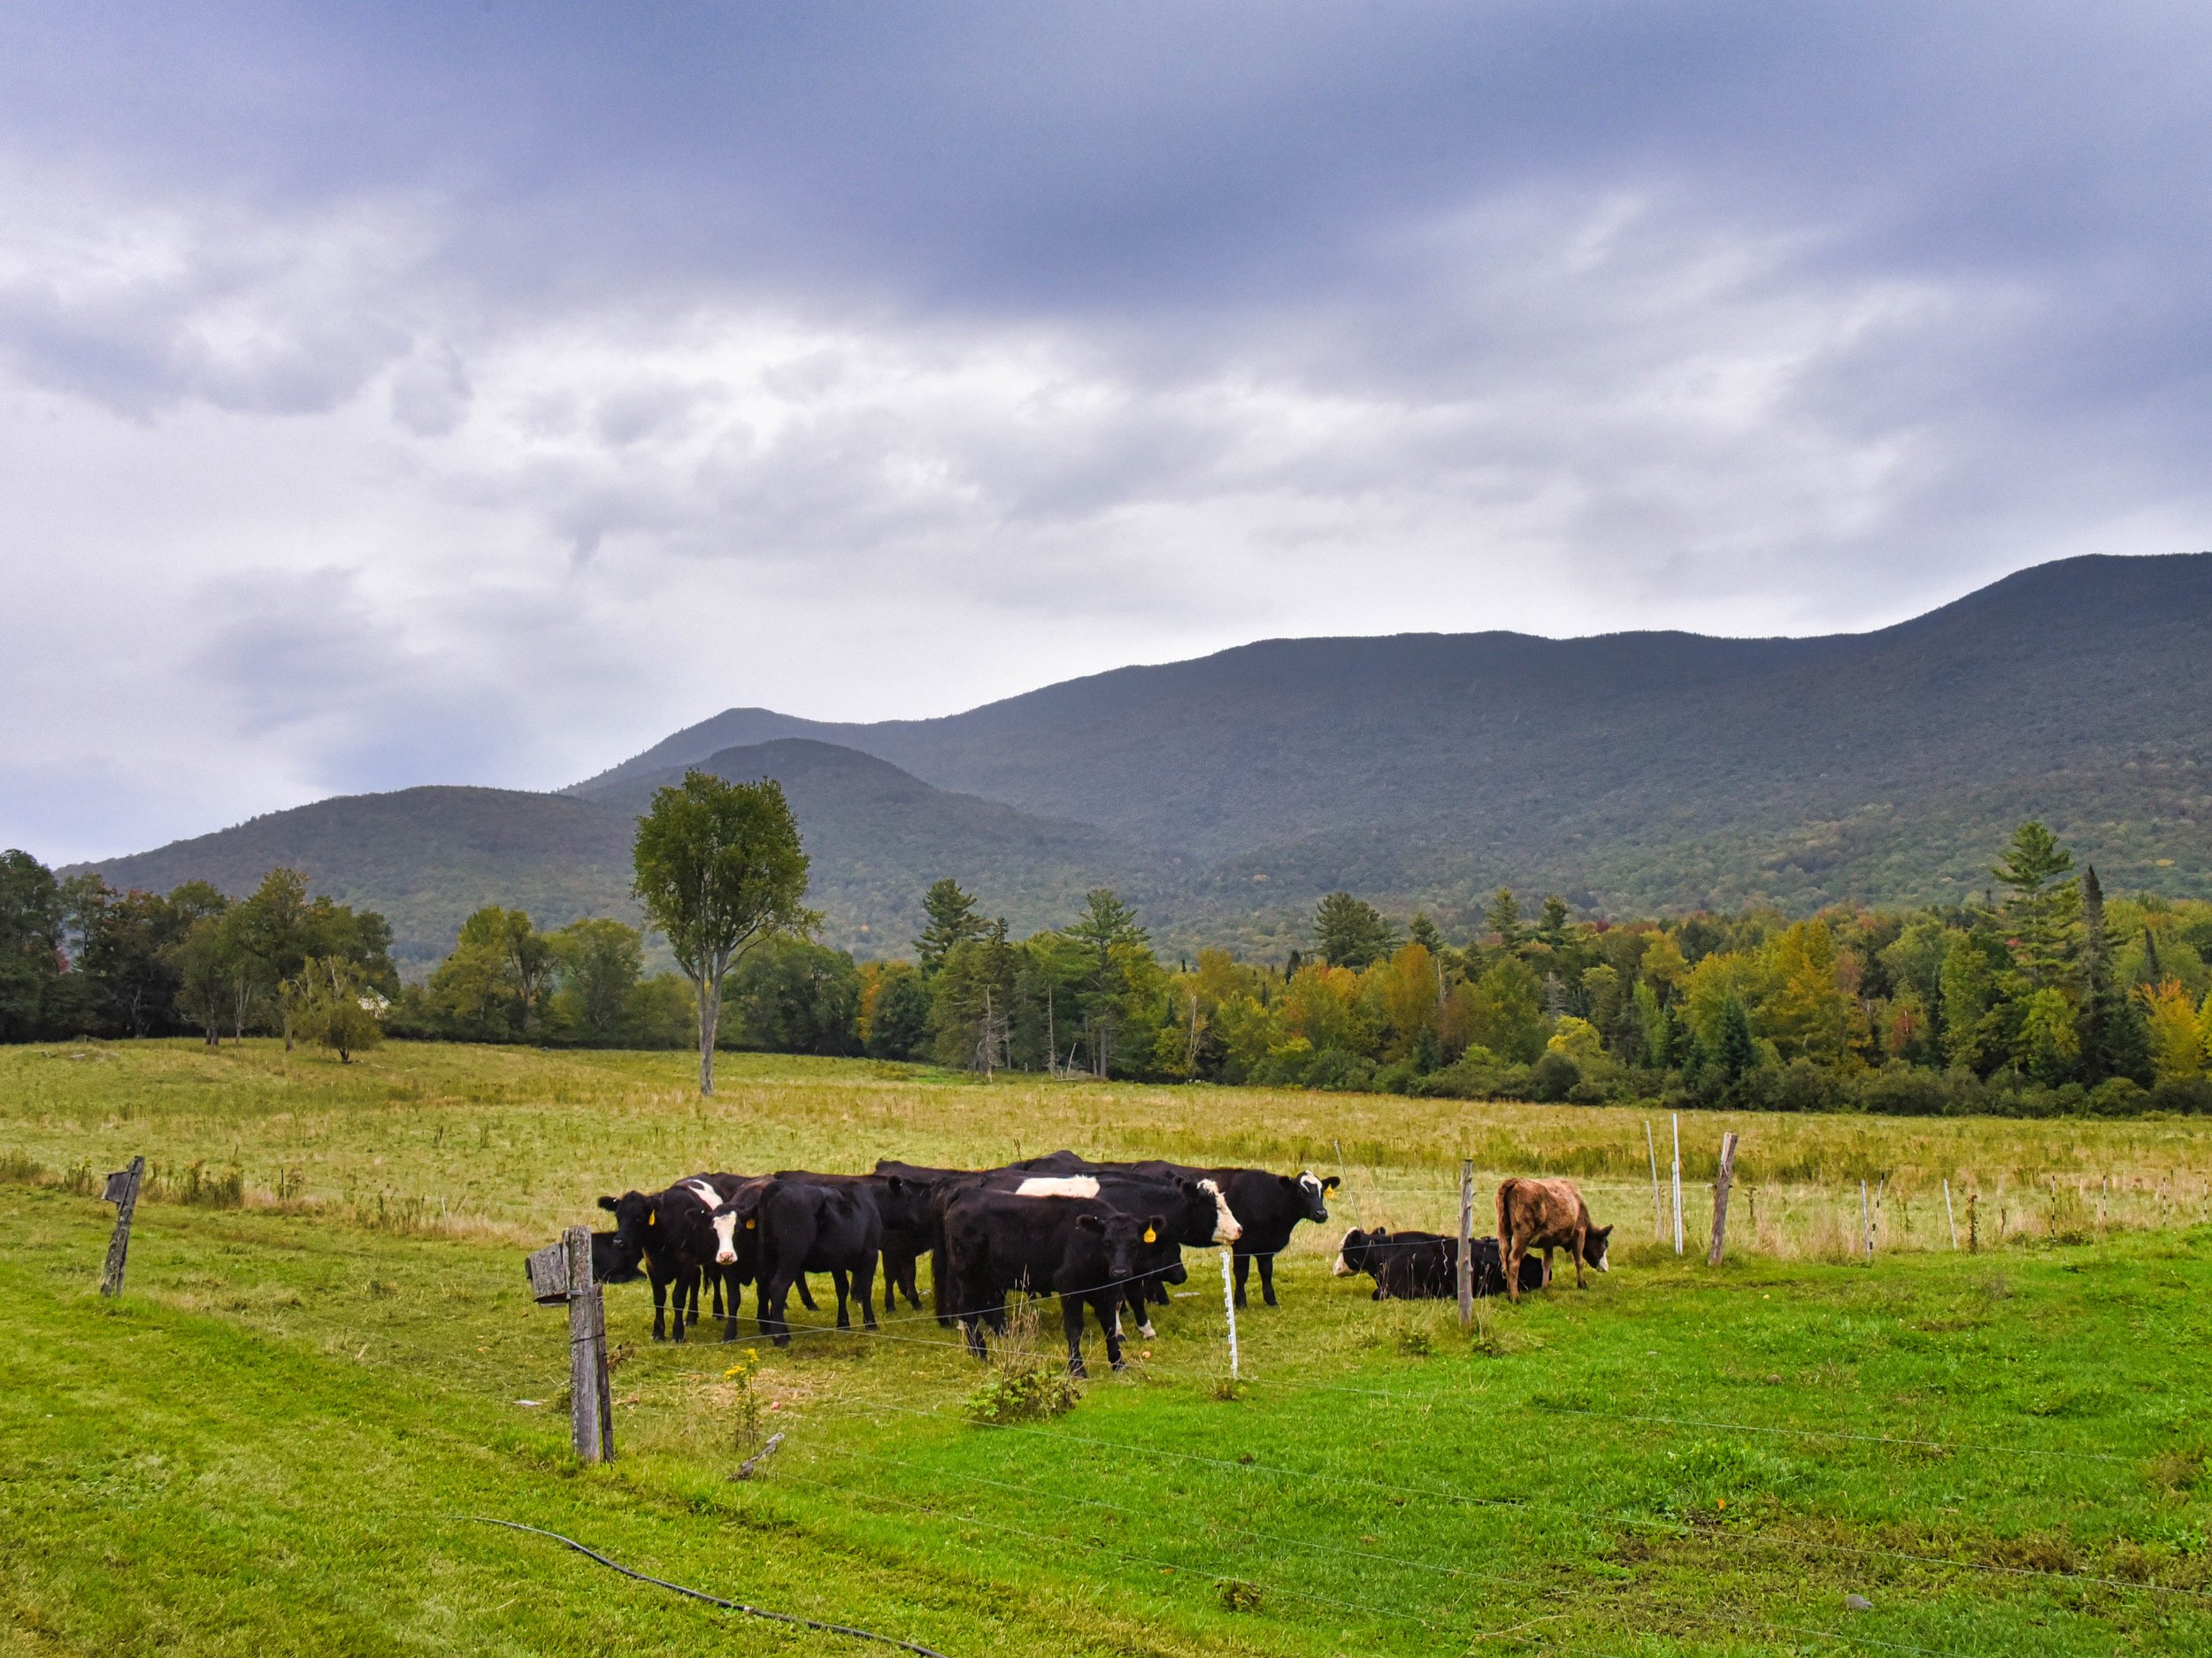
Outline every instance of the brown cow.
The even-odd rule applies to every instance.
[[[1576,1262],[1578,1287],[1586,1287],[1583,1271],[1586,1262],[1601,1272],[1608,1270],[1607,1243],[1612,1227],[1594,1227],[1576,1184],[1565,1178],[1538,1179],[1509,1178],[1499,1184],[1496,1199],[1498,1240],[1504,1258],[1503,1270],[1509,1299],[1518,1302],[1520,1263],[1532,1248],[1543,1252],[1543,1283],[1548,1288],[1551,1279],[1551,1254],[1555,1247],[1570,1247]]]

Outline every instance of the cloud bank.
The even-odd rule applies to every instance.
[[[859,718],[940,713],[1072,674],[1286,633],[1439,630],[1812,632],[1881,625],[2045,558],[2208,546],[2208,24],[2182,12],[1953,7],[1170,6],[818,8],[215,8],[145,14],[29,4],[0,21],[0,840],[58,859],[130,849],[323,794],[439,780],[556,787],[729,703]]]

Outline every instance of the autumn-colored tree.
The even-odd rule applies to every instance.
[[[1436,1036],[1436,1017],[1442,986],[1438,964],[1429,949],[1419,942],[1409,942],[1394,953],[1387,963],[1371,970],[1378,975],[1384,1020],[1388,1034],[1384,1057],[1394,1061],[1411,1057],[1425,1039],[1433,1045]]]
[[[2138,993],[2145,1010],[2155,1080],[2163,1083],[2195,1080],[2205,1074],[2206,1033],[2198,1005],[2179,980],[2169,979],[2156,986],[2143,986]]]
[[[1278,1011],[1286,1035],[1304,1040],[1316,1051],[1333,1048],[1363,1055],[1371,1050],[1372,1040],[1359,1016],[1360,981],[1357,975],[1345,968],[1314,964],[1302,968],[1285,988]]]
[[[1837,951],[1833,933],[1824,920],[1814,919],[1791,925],[1769,946],[1773,987],[1764,1005],[1764,1028],[1784,1060],[1803,1056],[1817,1063],[1834,1064],[1843,1059],[1850,1030],[1852,1004],[1839,984]]]

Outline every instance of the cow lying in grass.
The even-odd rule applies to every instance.
[[[1333,1268],[1336,1276],[1366,1273],[1375,1280],[1374,1300],[1448,1299],[1457,1297],[1458,1240],[1422,1231],[1393,1232],[1379,1227],[1369,1232],[1356,1229],[1347,1234]],[[1486,1237],[1473,1241],[1473,1293],[1479,1297],[1508,1292],[1499,1240]],[[1537,1288],[1542,1281],[1542,1263],[1530,1258],[1521,1263],[1521,1287]]]
[[[1541,1284],[1548,1288],[1551,1280],[1551,1255],[1554,1248],[1567,1247],[1574,1257],[1578,1288],[1586,1287],[1585,1263],[1602,1272],[1608,1270],[1608,1242],[1612,1227],[1595,1227],[1575,1183],[1564,1178],[1537,1179],[1508,1178],[1497,1188],[1496,1207],[1499,1240],[1505,1251],[1508,1274],[1513,1274],[1532,1249],[1543,1252]],[[1520,1285],[1517,1281],[1509,1287],[1509,1298],[1517,1302]]]

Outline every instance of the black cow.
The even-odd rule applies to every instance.
[[[1125,1285],[1141,1270],[1148,1236],[1157,1242],[1168,1225],[1162,1215],[1133,1216],[1079,1198],[1031,1198],[972,1186],[959,1191],[944,1210],[944,1232],[951,1288],[970,1349],[979,1359],[988,1356],[983,1327],[1003,1332],[1007,1320],[1006,1301],[1013,1293],[1053,1293],[1060,1298],[1071,1374],[1087,1375],[1080,1348],[1086,1307],[1095,1316],[1104,1333],[1109,1362],[1117,1370],[1124,1366],[1118,1314]]]
[[[942,1209],[936,1199],[939,1189],[951,1184],[977,1184],[983,1171],[915,1165],[890,1159],[879,1159],[873,1171],[879,1177],[899,1177],[912,1192],[910,1201],[899,1206],[899,1220],[887,1215],[881,1253],[885,1308],[888,1315],[897,1293],[903,1293],[911,1308],[921,1309],[916,1266],[921,1255],[935,1253]]]
[[[1168,1301],[1166,1284],[1187,1281],[1179,1249],[1234,1243],[1242,1230],[1217,1183],[1210,1177],[1142,1173],[1129,1166],[1101,1166],[1073,1174],[1017,1166],[985,1176],[987,1187],[1035,1199],[1071,1198],[1094,1202],[1125,1216],[1157,1213],[1164,1217],[1156,1240],[1146,1240],[1140,1273],[1122,1292],[1144,1337],[1154,1337],[1147,1301]]]
[[[873,1284],[883,1231],[882,1193],[863,1183],[868,1177],[813,1177],[795,1173],[778,1176],[746,1188],[726,1209],[733,1223],[757,1234],[757,1316],[760,1329],[780,1347],[788,1346],[789,1330],[785,1315],[787,1295],[810,1271],[831,1271],[838,1291],[838,1328],[849,1328],[848,1274],[862,1307],[864,1327],[874,1330]],[[887,1179],[885,1187],[902,1187],[904,1183]]]
[[[1303,1220],[1325,1224],[1329,1217],[1325,1197],[1340,1183],[1336,1176],[1318,1177],[1306,1170],[1293,1177],[1259,1169],[1230,1166],[1206,1168],[1154,1160],[1119,1163],[1088,1162],[1071,1151],[1060,1151],[1016,1165],[1052,1172],[1074,1173],[1087,1170],[1118,1170],[1150,1178],[1212,1179],[1218,1186],[1241,1231],[1233,1247],[1235,1304],[1246,1306],[1249,1269],[1257,1262],[1264,1303],[1279,1306],[1272,1280],[1273,1259],[1287,1246],[1295,1225]]]
[[[704,1175],[675,1184],[660,1194],[626,1193],[619,1198],[602,1195],[597,1205],[615,1217],[613,1248],[643,1263],[654,1300],[653,1339],[669,1339],[665,1310],[672,1285],[674,1290],[674,1340],[685,1339],[687,1299],[692,1323],[697,1322],[700,1281],[712,1256],[709,1218],[724,1199]]]
[[[1347,1234],[1333,1268],[1337,1277],[1367,1272],[1377,1283],[1371,1300],[1452,1299],[1457,1295],[1458,1240],[1450,1236],[1422,1232],[1392,1232],[1379,1227],[1370,1232],[1355,1229]],[[1479,1297],[1506,1293],[1507,1286],[1498,1240],[1487,1237],[1473,1240],[1472,1293]],[[1523,1288],[1536,1288],[1541,1282],[1541,1263],[1524,1261],[1521,1276]]]

